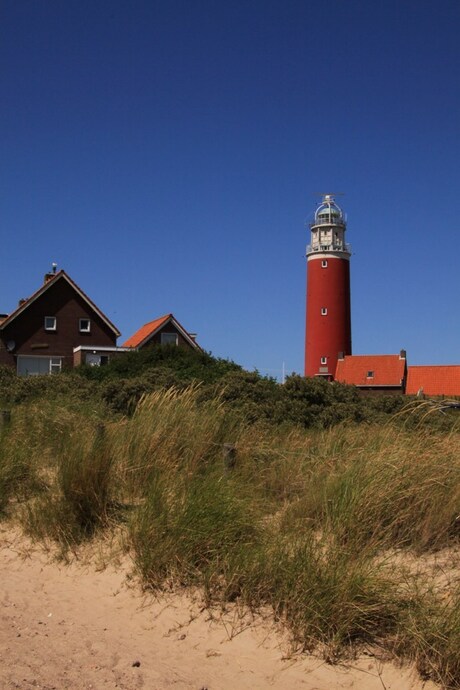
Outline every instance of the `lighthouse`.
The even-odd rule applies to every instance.
[[[351,355],[350,265],[351,248],[345,241],[346,217],[336,202],[332,194],[326,194],[316,210],[313,221],[310,225],[310,243],[307,247],[307,295],[305,361],[305,376],[321,376],[333,381],[339,356]]]

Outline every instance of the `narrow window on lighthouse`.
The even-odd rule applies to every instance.
[[[321,364],[323,365],[327,364],[327,357],[321,357]]]
[[[321,314],[323,315],[327,315],[327,308],[322,308],[321,310]]]
[[[327,260],[322,260],[322,263],[321,264],[322,268],[326,268],[328,264]]]

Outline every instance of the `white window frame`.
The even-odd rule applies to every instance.
[[[321,357],[321,365],[327,365],[327,357]]]
[[[322,309],[321,307],[321,315],[327,315],[328,311],[327,308],[323,307]]]
[[[91,333],[91,320],[88,318],[80,318],[79,321],[79,332],[82,333]],[[87,328],[83,328],[82,326],[82,322],[87,322],[88,326]]]
[[[56,331],[57,329],[57,318],[54,316],[45,316],[44,321],[44,327],[46,331]],[[53,324],[54,325],[47,325],[47,320],[52,320]]]
[[[328,261],[326,260],[322,260],[321,267],[323,268],[327,268],[328,264]]]
[[[61,372],[62,368],[62,358],[60,357],[50,357],[49,369],[49,373],[52,374],[56,374]]]
[[[369,370],[368,369],[366,378],[374,378],[374,370]]]
[[[160,344],[162,345],[173,344],[177,346],[178,344],[178,334],[174,332],[162,332],[160,335]],[[167,342],[163,340],[163,336],[174,336],[175,341],[174,343],[171,339]]]

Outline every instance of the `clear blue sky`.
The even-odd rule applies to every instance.
[[[459,295],[460,115],[460,2],[456,0],[162,0],[2,0],[0,7],[0,216],[2,241],[0,311],[8,312],[36,289],[53,261],[66,270],[123,332],[121,342],[145,322],[171,310],[189,331],[197,331],[200,344],[212,353],[271,374],[303,370],[307,220],[314,211],[318,192],[345,192],[338,200],[348,215],[347,239],[352,245],[352,333],[354,354],[393,353],[406,347],[410,364],[460,363]]]

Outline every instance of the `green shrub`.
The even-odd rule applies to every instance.
[[[212,383],[218,380],[228,372],[241,370],[240,366],[231,361],[213,357],[212,355],[203,351],[169,345],[154,345],[138,351],[128,352],[114,359],[105,367],[91,367],[83,366],[78,369],[79,375],[89,379],[101,381],[113,379],[127,379],[141,377],[153,370],[169,371],[180,382],[190,383],[197,381]]]
[[[98,389],[91,381],[87,381],[77,376],[74,371],[66,372],[51,376],[18,376],[11,367],[0,367],[0,400],[9,407],[23,403],[41,400],[50,400],[58,398],[62,398],[64,402],[72,399],[74,403],[96,402],[99,398]]]

